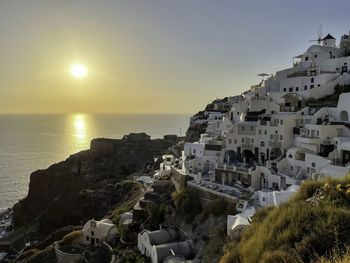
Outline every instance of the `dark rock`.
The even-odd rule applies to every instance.
[[[188,129],[186,133],[185,141],[188,142],[192,142],[199,141],[200,137],[201,134],[205,133],[206,130],[208,125],[207,123],[200,123],[190,122],[189,128]]]
[[[48,169],[35,171],[31,175],[28,196],[14,206],[13,222],[16,230],[22,226],[29,227],[37,223],[36,232],[42,235],[46,235],[61,227],[69,225],[80,225],[81,221],[85,222],[93,217],[97,219],[104,216],[129,196],[127,191],[141,191],[139,186],[135,187],[135,183],[129,186],[121,186],[115,185],[132,173],[145,170],[154,166],[154,158],[162,155],[173,143],[161,139],[151,140],[136,140],[127,138],[120,140],[106,139],[94,139],[91,143],[91,149],[72,155],[65,161],[52,165]]]

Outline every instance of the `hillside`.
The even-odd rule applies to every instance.
[[[241,262],[248,263],[259,262],[263,263],[276,262],[333,262],[332,258],[327,260],[327,258],[333,256],[334,261],[338,256],[338,262],[344,262],[340,260],[343,252],[347,249],[350,244],[350,175],[342,179],[331,179],[320,181],[308,181],[304,183],[296,194],[287,202],[276,207],[268,207],[260,209],[254,216],[251,224],[245,231],[241,240],[231,240],[224,248],[225,254],[219,263]]]

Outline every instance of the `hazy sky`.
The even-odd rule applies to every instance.
[[[338,38],[350,29],[350,0],[331,1],[295,0],[291,1],[247,0],[155,0],[95,1],[83,0],[31,1],[1,0],[0,8],[0,113],[71,112],[165,112],[196,112],[217,97],[223,97],[240,93],[259,81],[257,74],[263,72],[270,73],[290,66],[293,56],[303,53],[309,44],[308,40],[317,38],[317,26],[322,23],[324,36],[329,32]],[[69,69],[74,62],[87,66],[88,76],[82,79],[73,78]]]

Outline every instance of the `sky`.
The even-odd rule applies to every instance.
[[[259,82],[258,73],[271,73],[291,66],[293,56],[303,53],[310,44],[309,40],[317,39],[317,28],[320,23],[323,27],[323,35],[330,33],[339,40],[340,36],[350,30],[350,1],[296,0],[291,1],[255,0],[111,0],[62,0],[58,1],[44,0],[1,0],[0,8],[0,113],[69,113],[73,112],[90,113],[196,113],[214,99],[237,95]],[[75,78],[70,71],[70,66],[77,63],[85,65],[88,75],[84,78]]]

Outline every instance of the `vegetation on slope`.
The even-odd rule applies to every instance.
[[[240,241],[231,241],[225,248],[225,254],[220,263],[239,262],[249,263],[262,262],[314,262],[323,257],[329,255],[336,249],[343,252],[350,244],[350,174],[342,179],[328,179],[324,181],[309,181],[303,184],[297,194],[289,201],[277,207],[267,207],[259,210],[254,216],[251,224],[245,231]]]
[[[336,85],[335,88],[335,92],[331,95],[329,95],[319,99],[311,98],[306,101],[306,105],[310,107],[323,107],[327,106],[332,107],[336,107],[339,99],[340,94],[350,92],[350,85],[345,85],[339,86],[341,85]]]

